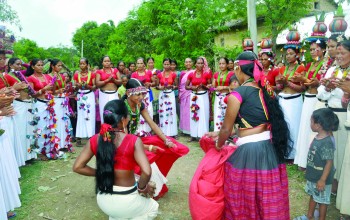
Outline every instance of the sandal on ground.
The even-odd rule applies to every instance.
[[[195,138],[191,137],[187,140],[187,142],[191,142],[195,141]]]
[[[309,220],[309,218],[305,215],[301,215],[303,216],[299,216],[293,219],[294,220]]]
[[[7,218],[10,219],[16,217],[16,213],[14,212],[8,212],[7,214]]]

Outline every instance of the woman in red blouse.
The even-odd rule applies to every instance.
[[[54,110],[56,115],[57,121],[56,123],[57,127],[57,135],[59,139],[59,149],[64,149],[72,152],[71,135],[71,129],[72,131],[71,123],[69,117],[70,112],[68,107],[69,103],[69,98],[66,92],[66,80],[63,74],[60,73],[64,64],[58,59],[49,59],[50,64],[49,73],[53,79],[54,87]]]
[[[157,89],[161,90],[159,97],[159,114],[160,128],[165,135],[175,137],[178,133],[175,97],[174,89],[177,89],[177,77],[176,73],[171,71],[170,66],[170,59],[166,57],[163,61],[163,66],[164,70],[157,75],[159,83]]]
[[[234,74],[234,72],[228,70],[229,60],[226,58],[220,58],[219,62],[219,66],[220,72],[216,72],[214,75],[212,85],[215,89],[216,91],[217,92],[213,93],[215,98],[214,105],[214,131],[219,131],[222,125],[222,123],[224,119],[225,114],[227,105],[225,104],[224,99],[226,96],[230,91],[229,85],[230,81],[230,79]]]
[[[33,131],[35,128],[32,124],[28,123],[33,120],[33,116],[29,109],[33,109],[33,101],[28,92],[27,85],[23,82],[16,76],[14,72],[20,71],[22,66],[22,61],[18,58],[10,58],[8,62],[8,68],[9,72],[5,76],[9,85],[14,87],[19,92],[20,96],[13,101],[13,106],[16,112],[14,116],[15,122],[21,126],[16,126],[17,131],[14,131],[19,134],[13,136],[17,136],[20,140],[21,145],[14,145],[17,147],[21,147],[23,154],[25,162],[26,161],[37,158],[37,154],[31,146],[33,146],[34,142],[33,138],[27,138],[27,135],[33,136]]]
[[[298,45],[292,44],[288,44],[284,47],[287,48],[286,57],[287,65],[279,69],[279,74],[276,78],[276,88],[282,91],[278,94],[279,98],[279,103],[284,113],[285,119],[289,125],[292,141],[294,142],[293,149],[290,153],[288,159],[293,160],[295,156],[296,152],[296,144],[298,137],[298,133],[300,121],[302,107],[303,101],[301,94],[304,90],[304,87],[299,83],[294,81],[291,77],[298,75],[303,75],[305,69],[303,65],[299,65],[298,61],[299,59],[299,52]]]
[[[144,59],[140,57],[141,58],[138,58],[136,63],[137,67],[136,71],[131,74],[131,78],[137,79],[142,83],[143,83],[146,88],[148,92],[144,97],[143,102],[149,114],[153,121],[153,104],[152,106],[153,96],[151,88],[152,86],[153,88],[156,84],[156,80],[153,76],[152,78],[152,73],[150,70],[146,70],[146,64]],[[135,134],[142,137],[142,136],[146,136],[150,135],[151,129],[149,125],[144,119],[141,114],[140,119],[140,124]]]
[[[36,138],[38,147],[41,154],[38,155],[42,160],[57,159],[59,146],[58,145],[58,138],[56,134],[56,123],[57,119],[55,115],[54,106],[54,102],[52,94],[54,87],[54,83],[51,76],[47,74],[43,74],[43,61],[39,59],[34,59],[30,62],[30,66],[27,71],[28,81],[36,92],[34,96],[36,99],[33,106],[33,111],[34,117],[33,124],[38,126],[34,131],[34,137]]]
[[[104,56],[102,59],[102,64],[103,68],[99,70],[97,70],[96,75],[96,85],[99,89],[99,107],[100,113],[101,123],[103,123],[103,109],[106,103],[109,101],[119,98],[117,92],[118,86],[121,85],[121,78],[118,69],[112,67],[111,61],[109,56]]]
[[[203,135],[209,131],[209,105],[208,90],[211,85],[211,73],[203,71],[204,69],[208,69],[208,67],[204,67],[205,62],[203,58],[197,58],[195,66],[196,66],[196,70],[189,75],[186,84],[186,90],[192,90],[191,99],[191,103],[190,107],[191,115],[190,127],[191,131],[190,133],[191,139],[188,141],[192,141],[197,138],[201,138]]]
[[[96,116],[95,103],[95,97],[94,92],[95,88],[95,74],[88,70],[89,61],[85,58],[81,58],[79,62],[80,71],[78,71],[74,74],[73,79],[75,85],[78,90],[77,97],[77,121],[76,138],[88,138],[92,137],[95,133],[95,120]]]
[[[313,112],[315,110],[316,104],[318,100],[316,96],[317,94],[317,89],[319,85],[319,81],[321,77],[326,71],[324,64],[324,56],[326,49],[326,38],[321,38],[311,37],[307,39],[311,43],[310,48],[310,52],[313,62],[308,63],[305,70],[307,75],[298,75],[291,78],[302,83],[306,88],[302,110],[299,128],[298,137],[296,144],[296,155],[294,160],[294,164],[297,164],[301,169],[305,169],[307,164],[307,159],[308,151],[314,135],[311,129],[310,124],[310,119]]]

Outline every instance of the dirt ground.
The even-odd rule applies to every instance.
[[[33,165],[21,168],[22,177],[21,182],[22,196],[21,194],[22,207],[16,210],[17,215],[16,219],[64,219],[103,220],[108,218],[105,214],[100,211],[96,203],[96,198],[94,190],[94,178],[82,176],[72,172],[72,167],[74,160],[82,149],[81,147],[76,147],[77,154],[68,154],[68,158],[55,161],[41,162],[34,162]],[[159,200],[159,214],[157,219],[191,219],[188,204],[188,189],[193,175],[200,161],[204,154],[196,142],[189,145],[190,153],[176,161],[168,175],[168,183],[169,191],[166,196]],[[291,218],[301,215],[306,213],[309,197],[304,193],[303,188],[305,184],[304,178],[302,173],[292,166],[288,168],[289,176],[290,197],[291,211]],[[339,219],[339,212],[334,208],[335,198],[332,198],[332,205],[330,206],[327,219]],[[181,137],[179,141],[185,143],[187,137]],[[91,165],[94,166],[95,161],[91,161]]]

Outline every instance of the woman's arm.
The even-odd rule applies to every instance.
[[[95,83],[98,88],[100,88],[104,86],[110,81],[111,77],[110,77],[107,79],[103,81],[100,80],[101,78],[100,74],[96,74]]]
[[[97,170],[93,168],[87,165],[87,164],[91,159],[94,155],[90,148],[90,142],[88,141],[79,156],[77,157],[75,162],[73,166],[73,171],[79,174],[87,176],[95,176],[96,171]]]
[[[121,77],[119,71],[116,73],[117,79],[114,78],[112,79],[114,83],[118,86],[120,86],[122,83]]]
[[[223,124],[220,130],[218,141],[216,147],[217,151],[221,149],[225,142],[231,134],[233,129],[234,123],[235,121],[240,108],[241,102],[233,95],[228,96],[226,113],[225,115]]]

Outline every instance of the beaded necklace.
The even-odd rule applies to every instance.
[[[224,85],[226,81],[226,79],[228,75],[229,71],[226,71],[225,75],[223,77],[219,77],[219,75],[223,75],[222,74],[221,72],[218,76],[218,84],[220,86],[224,86]],[[220,84],[220,79],[223,78],[223,79]]]
[[[340,67],[338,68],[337,69],[335,72],[334,76],[338,78],[339,71],[341,74],[342,72],[342,78],[340,79],[346,79],[348,75],[349,69],[350,71],[350,65],[349,67],[345,69],[341,69]]]
[[[88,76],[87,74],[88,78],[86,82],[87,85],[90,81],[91,77],[91,71],[88,71]],[[79,72],[78,75],[78,82],[81,83],[81,72]]]
[[[318,73],[324,62],[325,61],[321,61],[317,66],[312,77],[312,78],[316,78],[315,77]],[[311,70],[314,66],[314,62],[311,63],[313,64],[311,64],[309,69],[306,75],[308,77]]]
[[[138,106],[136,106],[136,111],[135,113],[132,111],[130,106],[127,100],[127,99],[124,101],[127,107],[128,111],[129,114],[131,119],[128,126],[131,134],[135,134],[138,126],[138,124],[140,120],[140,110]]]
[[[288,80],[294,75],[296,70],[299,65],[295,65],[294,69],[293,70],[289,75]],[[289,68],[289,64],[285,69],[283,76],[286,76]]]
[[[62,84],[62,88],[65,88],[65,83],[62,77],[59,73],[57,73],[58,77]],[[59,87],[58,80],[57,82],[56,80],[55,84],[57,87],[58,89]],[[54,78],[54,75],[53,76]]]

